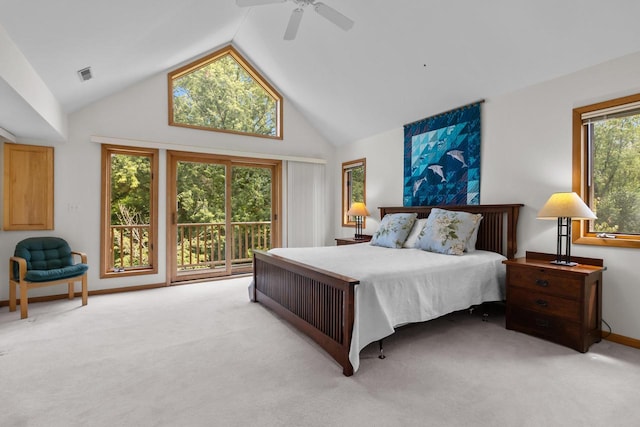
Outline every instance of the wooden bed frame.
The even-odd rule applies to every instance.
[[[345,376],[353,376],[353,368],[349,360],[349,355],[354,318],[354,287],[360,281],[262,251],[254,250],[254,277],[253,300],[267,306],[315,341],[341,365]],[[478,234],[476,248],[501,253],[510,259],[514,258],[517,251],[516,230],[520,204],[501,204],[495,205],[442,206],[443,209],[464,211],[483,215]],[[380,218],[389,213],[399,213],[416,212],[419,218],[426,218],[434,206],[422,206],[420,207],[380,207]]]

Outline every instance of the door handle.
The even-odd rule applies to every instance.
[[[536,318],[535,321],[537,326],[542,327],[549,327],[550,325],[549,321],[545,319]]]
[[[543,279],[537,279],[535,282],[536,285],[543,287],[548,287],[548,281]]]

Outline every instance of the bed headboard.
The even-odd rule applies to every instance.
[[[517,225],[519,210],[524,204],[498,204],[494,205],[475,205],[453,206],[425,206],[403,207],[379,207],[382,219],[387,213],[417,213],[419,218],[426,218],[429,214],[432,208],[436,208],[482,214],[483,218],[480,224],[476,246],[478,249],[491,251],[500,253],[510,259],[514,258],[517,251]]]

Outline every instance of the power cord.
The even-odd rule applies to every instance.
[[[602,323],[607,326],[608,330],[608,331],[607,335],[602,336],[602,338],[606,338],[612,334],[612,329],[610,325],[603,319],[602,318]]]

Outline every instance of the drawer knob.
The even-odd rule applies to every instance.
[[[544,300],[540,299],[539,299],[534,302],[539,306],[544,307],[548,307],[548,302]]]
[[[549,321],[545,319],[542,319],[536,318],[536,325],[542,327],[549,327]]]
[[[535,283],[537,285],[543,287],[548,287],[549,284],[547,280],[541,279],[537,279]]]

